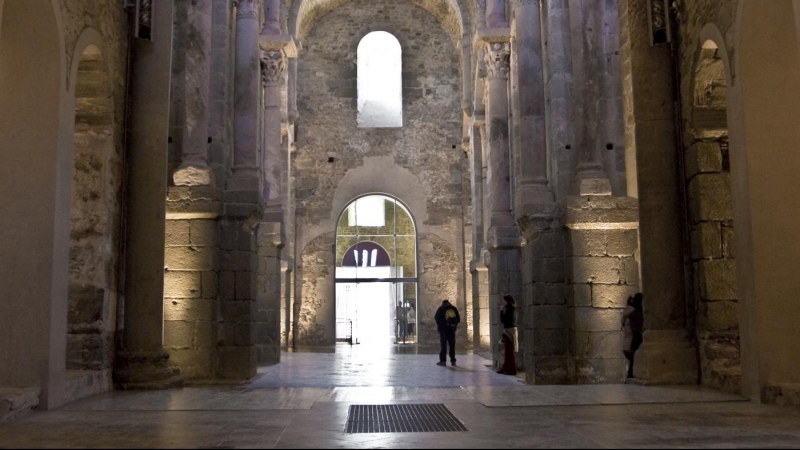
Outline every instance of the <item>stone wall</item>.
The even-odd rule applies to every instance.
[[[298,58],[298,92],[297,151],[292,169],[296,180],[298,286],[297,345],[329,343],[334,339],[334,256],[332,250],[335,222],[341,212],[332,208],[337,191],[342,189],[342,180],[369,161],[379,157],[386,177],[394,170],[408,171],[415,179],[415,186],[404,186],[407,191],[421,190],[425,198],[422,210],[412,211],[418,228],[420,259],[420,291],[424,300],[449,298],[459,306],[465,319],[463,243],[464,204],[470,201],[465,181],[466,163],[462,149],[460,70],[459,50],[432,14],[410,3],[385,0],[358,0],[341,6],[323,16],[302,42],[303,48]],[[361,39],[371,31],[391,32],[400,42],[403,53],[403,127],[391,129],[357,128],[357,89],[356,50]],[[365,191],[353,192],[354,196],[377,192],[388,193],[391,180],[379,180]],[[433,316],[432,305],[422,304],[419,310],[420,328],[429,327]],[[401,193],[395,197],[407,204],[410,200]],[[434,339],[424,333],[423,339]]]

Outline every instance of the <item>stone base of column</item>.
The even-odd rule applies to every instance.
[[[577,191],[580,196],[608,196],[612,195],[612,189],[610,181],[608,178],[589,178],[585,179],[581,179],[577,181]]]
[[[516,300],[522,297],[522,276],[520,258],[520,240],[518,230],[514,225],[507,227],[492,227],[488,232],[487,245],[490,255],[490,262],[488,266],[489,276],[489,291],[490,339],[489,343],[491,348],[495,367],[499,368],[502,364],[498,342],[503,332],[502,326],[499,321],[499,314],[500,302],[504,295],[512,295]],[[519,337],[519,353],[517,357],[518,368],[522,369],[523,359],[519,355],[524,354],[524,327],[518,327]],[[524,307],[518,304],[518,317],[522,317],[524,313]]]
[[[687,337],[687,332],[683,330],[647,330],[644,335],[644,342],[635,354],[634,377],[638,379],[644,380],[645,384],[656,385],[683,385],[688,384],[692,385],[698,383],[698,371],[697,350],[695,346]]]
[[[544,385],[565,385],[571,383],[570,369],[571,359],[567,356],[536,356],[529,361],[531,366],[526,371],[526,381],[529,384]]]
[[[490,330],[491,326],[489,308],[489,278],[488,269],[481,261],[470,261],[470,269],[472,286],[473,318],[473,344],[474,348],[484,351],[489,350],[491,346],[490,337],[491,332]]]
[[[258,309],[256,316],[256,342],[258,350],[258,366],[274,365],[280,362],[281,331],[281,296],[283,280],[282,275],[281,250],[284,244],[283,239],[283,226],[281,222],[261,222],[258,227],[257,240],[259,262],[257,299]]]
[[[256,346],[221,346],[217,348],[218,360],[219,365],[217,374],[219,378],[230,380],[249,380],[253,378],[257,375],[257,366],[258,354]]]
[[[169,354],[163,351],[156,351],[152,352],[121,352],[117,354],[116,366],[114,375],[116,387],[123,390],[158,390],[174,388],[183,386],[183,380],[180,375],[179,369],[168,366]]]

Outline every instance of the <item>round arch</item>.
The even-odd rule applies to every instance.
[[[415,343],[417,333],[415,329],[419,307],[419,278],[418,235],[415,220],[408,208],[399,199],[383,194],[370,193],[362,195],[354,199],[343,209],[338,218],[334,240],[336,340],[354,343],[387,343],[388,335],[393,335],[395,343]]]

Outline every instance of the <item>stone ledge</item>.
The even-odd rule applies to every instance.
[[[800,383],[769,383],[764,389],[762,400],[767,403],[782,406],[800,407]]]
[[[40,399],[41,389],[37,388],[5,388],[0,390],[0,423],[9,420],[13,419],[37,409],[39,404]]]
[[[222,202],[223,190],[214,187],[202,186],[187,187],[183,186],[171,186],[168,191],[166,206],[166,216],[168,220],[214,219],[219,218],[222,214]]]
[[[566,204],[566,226],[571,229],[638,229],[639,223],[638,200],[629,197],[595,196],[574,197],[568,197]]]

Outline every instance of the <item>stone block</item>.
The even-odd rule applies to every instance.
[[[254,320],[256,316],[256,312],[258,308],[257,303],[252,301],[226,301],[220,303],[220,310],[223,322],[250,322]]]
[[[696,263],[697,277],[697,281],[699,286],[701,298],[708,300],[734,300],[738,298],[738,293],[736,269],[736,261],[723,259],[721,260],[714,260],[700,261]]]
[[[172,246],[190,246],[190,228],[189,221],[185,220],[167,220],[166,224],[165,245],[169,247]]]
[[[692,259],[716,259],[721,258],[723,254],[722,245],[722,238],[720,222],[700,222],[694,229],[691,234],[692,250]]]
[[[164,320],[164,347],[170,349],[185,349],[194,348],[194,336],[195,326],[194,322],[182,321]]]
[[[534,359],[532,368],[526,371],[526,381],[531,384],[552,385],[570,384],[569,367],[570,360],[568,356],[537,356]]]
[[[571,355],[575,358],[586,358],[588,354],[590,332],[575,331],[569,334],[569,350]]]
[[[586,359],[575,359],[575,375],[577,384],[617,384],[624,383],[627,369],[625,358],[607,359],[597,359],[590,358]]]
[[[237,251],[223,251],[221,257],[221,267],[226,270],[239,271],[249,271],[254,272],[258,270],[258,257],[255,252]]]
[[[256,336],[256,328],[255,323],[245,322],[224,322],[219,324],[219,346],[236,346],[245,347],[255,345],[257,341]]]
[[[255,300],[257,296],[256,292],[257,274],[253,272],[237,271],[235,274],[236,291],[235,298],[238,300]]]
[[[621,283],[629,285],[639,285],[639,264],[636,259],[631,257],[621,258],[620,260],[621,264],[620,269],[620,279]]]
[[[574,327],[575,331],[587,331],[591,332],[614,331],[622,330],[622,317],[625,310],[615,309],[602,309],[583,307],[574,307],[575,319],[575,323]]]
[[[598,308],[626,308],[628,297],[636,294],[638,291],[638,286],[620,285],[610,285],[596,284],[591,286],[592,295],[591,302],[591,306]]]
[[[219,281],[218,272],[214,271],[204,271],[201,276],[202,282],[202,298],[213,299],[217,298],[218,293],[219,289]]]
[[[68,293],[69,304],[68,315],[68,323],[70,326],[91,324],[102,321],[104,316],[105,302],[105,289],[96,286],[70,283]]]
[[[533,355],[542,356],[549,356],[566,355],[568,350],[567,330],[527,330],[526,335],[532,337],[532,345],[526,345],[526,348],[533,348]]]
[[[723,257],[729,259],[735,259],[735,232],[733,227],[729,227],[723,226],[721,232],[722,230],[722,247]]]
[[[685,385],[696,384],[698,379],[697,350],[684,330],[647,330],[644,335],[644,342],[636,354],[634,369],[634,376],[647,381],[652,384],[671,385]]]
[[[572,287],[572,306],[592,306],[592,286],[589,284],[573,284]]]
[[[551,305],[562,305],[562,306],[567,304],[568,290],[569,290],[567,285],[558,283],[548,283],[544,285],[545,287],[545,294],[546,304]]]
[[[196,298],[197,299],[167,299],[164,303],[164,320],[169,321],[212,321],[216,319],[216,300]]]
[[[219,237],[218,222],[213,220],[192,220],[190,223],[190,238],[192,246],[217,246],[219,242]]]
[[[218,342],[218,322],[214,321],[199,321],[196,322],[194,347],[200,349],[216,349]]]
[[[170,349],[169,352],[170,357],[167,363],[172,367],[180,367],[181,375],[184,379],[197,379],[208,378],[212,375],[211,371],[213,350],[205,349]]]
[[[198,298],[202,296],[202,272],[186,271],[179,271],[171,270],[164,273],[164,294],[165,298]]]
[[[568,309],[564,306],[534,306],[530,308],[533,319],[532,323],[534,329],[538,330],[553,329],[567,329],[569,324],[567,317],[567,313]]]
[[[738,329],[739,322],[738,305],[738,301],[715,301],[713,302],[700,302],[698,314],[698,329],[717,332],[720,331],[734,330]]]
[[[701,142],[693,144],[687,151],[686,166],[686,175],[688,180],[698,174],[705,173],[717,173],[722,172],[722,153],[718,142]]]
[[[624,356],[622,352],[623,349],[624,331],[614,331],[612,332],[595,332],[589,333],[588,347],[586,356],[591,359],[614,358],[620,358]]]
[[[180,271],[195,271],[214,270],[216,267],[214,256],[214,249],[207,247],[198,248],[190,247],[168,247],[166,250],[166,258],[165,262],[167,270]]]
[[[218,287],[219,291],[218,293],[221,300],[230,300],[235,299],[235,272],[229,271],[220,271],[219,274],[219,283]]]
[[[257,373],[257,350],[255,346],[242,347],[232,346],[222,346],[217,349],[218,363],[218,376],[223,379],[248,380],[254,377]]]
[[[607,257],[572,257],[573,279],[574,283],[594,283],[617,284],[621,282],[620,270],[621,262],[619,258]]]
[[[721,221],[732,220],[732,207],[731,184],[729,174],[723,173],[718,174],[705,174],[697,175],[689,184],[690,202],[694,222],[707,221]]]
[[[68,370],[101,370],[111,367],[113,345],[109,336],[101,334],[67,334],[67,352],[66,360]]]
[[[638,247],[638,230],[622,229],[620,230],[610,230],[606,231],[606,253],[610,256],[630,257],[636,254]]]
[[[605,237],[603,232],[599,230],[572,230],[569,234],[572,249],[570,254],[577,256],[606,256]]]

